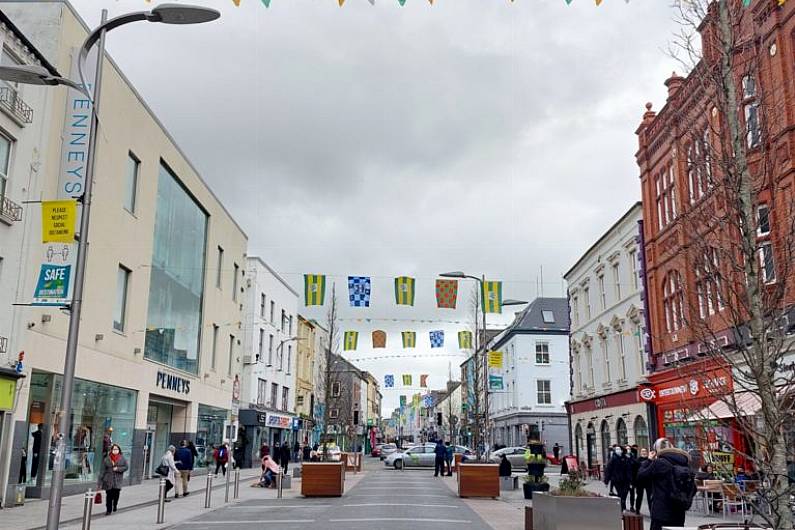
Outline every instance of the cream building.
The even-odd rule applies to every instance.
[[[573,449],[579,460],[590,466],[607,462],[611,444],[649,446],[649,426],[647,405],[639,399],[637,389],[646,372],[643,346],[644,326],[642,294],[642,284],[639,273],[638,223],[642,217],[641,203],[636,203],[596,241],[564,276],[568,284],[571,325],[570,338],[572,362],[571,379],[571,399],[567,404],[573,438]]]
[[[301,422],[301,428],[299,432],[299,442],[310,441],[314,424],[313,417],[313,411],[316,398],[314,388],[314,372],[316,353],[316,348],[318,343],[315,323],[298,314],[298,330],[296,380],[296,407],[295,411]]]
[[[68,408],[74,421],[66,456],[66,493],[76,492],[96,483],[97,467],[110,442],[119,443],[130,464],[129,480],[134,484],[151,473],[169,444],[188,438],[195,441],[200,455],[196,466],[203,469],[211,453],[211,445],[236,436],[234,399],[240,394],[242,299],[247,237],[115,63],[107,56],[103,62],[104,79],[101,116],[86,283],[73,399]],[[51,440],[59,434],[60,419],[54,414],[60,400],[68,317],[59,307],[31,307],[18,310],[22,332],[16,349],[26,351],[23,375],[14,412],[13,436],[6,436],[1,453],[5,495],[24,470],[28,496],[45,497],[49,494]],[[66,172],[85,156],[85,139],[72,135],[89,103],[76,92],[59,87],[25,87],[25,98],[46,98],[48,103],[34,112],[34,120],[44,129],[38,144],[41,199],[68,196]],[[3,2],[3,10],[60,73],[76,76],[71,64],[89,29],[67,2]],[[20,297],[30,301],[36,287],[43,249],[39,242],[40,216],[27,213],[29,253],[20,257],[30,263],[20,270]],[[20,458],[26,448],[27,460]]]

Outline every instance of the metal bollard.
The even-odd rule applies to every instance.
[[[149,479],[151,478],[149,462],[148,461],[148,450],[149,450],[148,446],[144,445],[143,448],[143,454],[142,458],[144,467],[143,474],[144,479]]]
[[[283,495],[283,488],[282,484],[283,472],[280,468],[280,470],[277,476],[277,499],[281,499]]]
[[[161,477],[159,485],[159,495],[158,500],[157,519],[156,523],[161,525],[164,521],[165,510],[166,488],[166,479]]]
[[[95,494],[90,488],[85,494],[84,498],[84,502],[82,520],[82,530],[90,530],[91,524],[91,518],[92,514],[93,502]]]
[[[224,502],[227,503],[229,502],[230,480],[231,470],[226,465],[225,482],[225,498]]]
[[[214,476],[212,473],[208,473],[206,482],[205,495],[205,501],[204,508],[211,508],[212,490],[212,485]]]
[[[240,469],[236,469],[235,472],[234,483],[233,498],[238,500],[239,496],[240,476]]]

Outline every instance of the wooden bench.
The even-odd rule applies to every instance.
[[[301,494],[306,497],[339,497],[343,495],[344,489],[344,465],[340,462],[325,462],[321,463],[313,462],[305,462],[303,465],[301,487]]]

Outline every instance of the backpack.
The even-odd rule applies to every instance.
[[[221,447],[218,451],[218,460],[223,463],[227,461],[227,451],[225,446],[221,446]]]
[[[695,481],[695,476],[688,466],[674,465],[670,477],[671,482],[670,495],[670,501],[673,507],[682,511],[686,511],[690,509],[694,497],[697,491]]]

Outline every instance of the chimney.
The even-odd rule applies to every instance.
[[[675,70],[671,76],[665,81],[665,85],[668,89],[668,96],[667,101],[671,101],[684,83],[684,78],[676,74]]]

